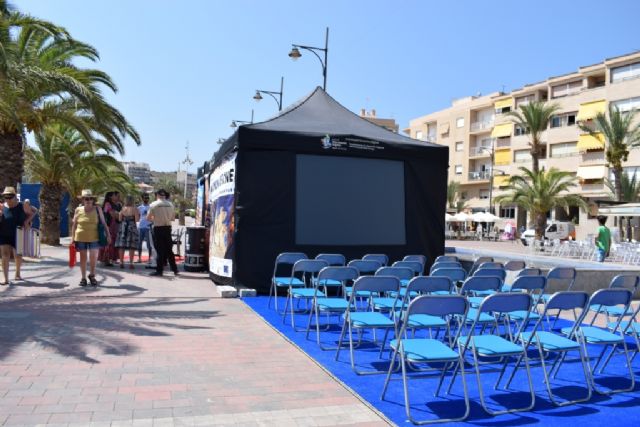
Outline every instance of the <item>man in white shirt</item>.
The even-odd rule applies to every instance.
[[[161,189],[156,192],[156,201],[151,204],[146,218],[153,223],[153,240],[157,255],[156,271],[150,274],[152,276],[162,276],[165,263],[168,261],[171,268],[175,275],[179,274],[172,249],[173,245],[171,233],[171,225],[175,217],[175,209],[172,203],[167,200],[169,194],[165,189]]]

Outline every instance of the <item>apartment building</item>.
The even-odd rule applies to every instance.
[[[122,162],[123,167],[125,172],[134,182],[138,184],[142,183],[147,184],[151,183],[151,172],[150,167],[148,163],[136,162]]]
[[[368,111],[366,109],[362,108],[360,112],[360,117],[377,125],[385,128],[393,132],[398,133],[399,129],[399,126],[393,118],[384,118],[378,117],[375,109]]]
[[[594,212],[597,201],[610,199],[610,192],[604,180],[611,176],[606,164],[603,135],[592,136],[581,131],[577,122],[589,123],[598,112],[605,111],[611,103],[623,111],[640,107],[640,52],[607,59],[600,63],[581,67],[577,71],[530,84],[509,93],[498,92],[482,96],[472,96],[455,100],[449,108],[413,119],[404,131],[414,138],[450,146],[449,180],[460,182],[461,196],[471,211],[489,210],[489,201],[504,189],[510,176],[517,173],[520,166],[531,168],[531,158],[528,147],[529,135],[513,124],[505,113],[532,101],[549,101],[558,105],[559,109],[541,139],[545,147],[540,166],[548,168],[553,167],[575,173],[579,180],[578,192],[589,202],[591,209],[586,213],[572,207],[567,213],[562,208],[550,213],[551,219],[572,220],[578,224],[577,231],[578,237],[591,233],[595,228]],[[514,218],[520,226],[528,223],[527,213],[513,206],[494,206],[495,213],[503,217]],[[625,165],[628,173],[634,173],[640,166],[640,149],[632,151]]]

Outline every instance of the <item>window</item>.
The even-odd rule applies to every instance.
[[[456,165],[455,168],[455,174],[458,175],[462,175],[463,171],[463,169],[462,165]]]
[[[611,82],[617,82],[639,77],[640,77],[640,62],[611,69]]]
[[[517,163],[523,163],[531,161],[531,155],[529,150],[515,150],[514,153],[514,162]]]
[[[550,123],[550,127],[553,128],[568,126],[572,126],[576,124],[576,118],[577,112],[568,113],[552,116]]]
[[[489,197],[489,190],[480,190],[479,193],[479,198],[482,199],[488,199]]]
[[[515,217],[515,207],[500,207],[499,214],[500,218],[507,218],[514,219]]]
[[[495,110],[495,114],[504,114],[511,111],[511,106],[506,106],[508,107],[496,108]]]
[[[535,100],[535,96],[532,94],[516,98],[515,102],[516,110],[519,106],[527,104]]]
[[[423,136],[423,132],[419,130],[420,131],[416,131],[415,135],[415,139],[422,140]]]
[[[559,158],[564,157],[575,156],[579,154],[577,147],[577,142],[569,142],[565,143],[554,144],[550,145],[550,152],[551,158]]]
[[[557,98],[566,96],[574,94],[580,91],[582,87],[582,80],[578,80],[572,82],[560,84],[552,87],[552,98]]]
[[[528,130],[524,129],[517,125],[514,125],[514,136],[519,136],[524,135],[528,133]]]
[[[461,141],[457,142],[456,142],[455,146],[455,150],[456,152],[460,152],[464,150],[464,143]]]
[[[456,120],[456,126],[457,128],[461,128],[464,127],[465,123],[464,117],[458,117]]]
[[[640,109],[640,97],[634,97],[636,98],[631,98],[619,100],[612,102],[613,106],[617,107],[621,112],[627,112],[633,109]]]
[[[468,197],[468,195],[467,191],[464,191],[460,193],[460,199],[462,200],[466,200]]]

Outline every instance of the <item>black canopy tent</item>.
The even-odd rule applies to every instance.
[[[408,254],[424,254],[431,261],[444,250],[444,229],[448,160],[448,147],[408,138],[365,120],[344,107],[318,87],[308,96],[268,121],[241,126],[218,150],[211,165],[211,191],[219,180],[216,170],[233,158],[234,207],[226,256],[230,261],[231,271],[210,269],[212,277],[217,283],[246,286],[268,293],[275,257],[282,252],[301,251],[312,257],[320,253],[342,253],[349,259],[358,258],[367,253],[385,253],[394,261]]]

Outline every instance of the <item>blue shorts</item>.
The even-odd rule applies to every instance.
[[[100,249],[100,246],[98,241],[93,241],[95,242],[76,242],[74,243],[76,248],[76,250],[96,250]]]

